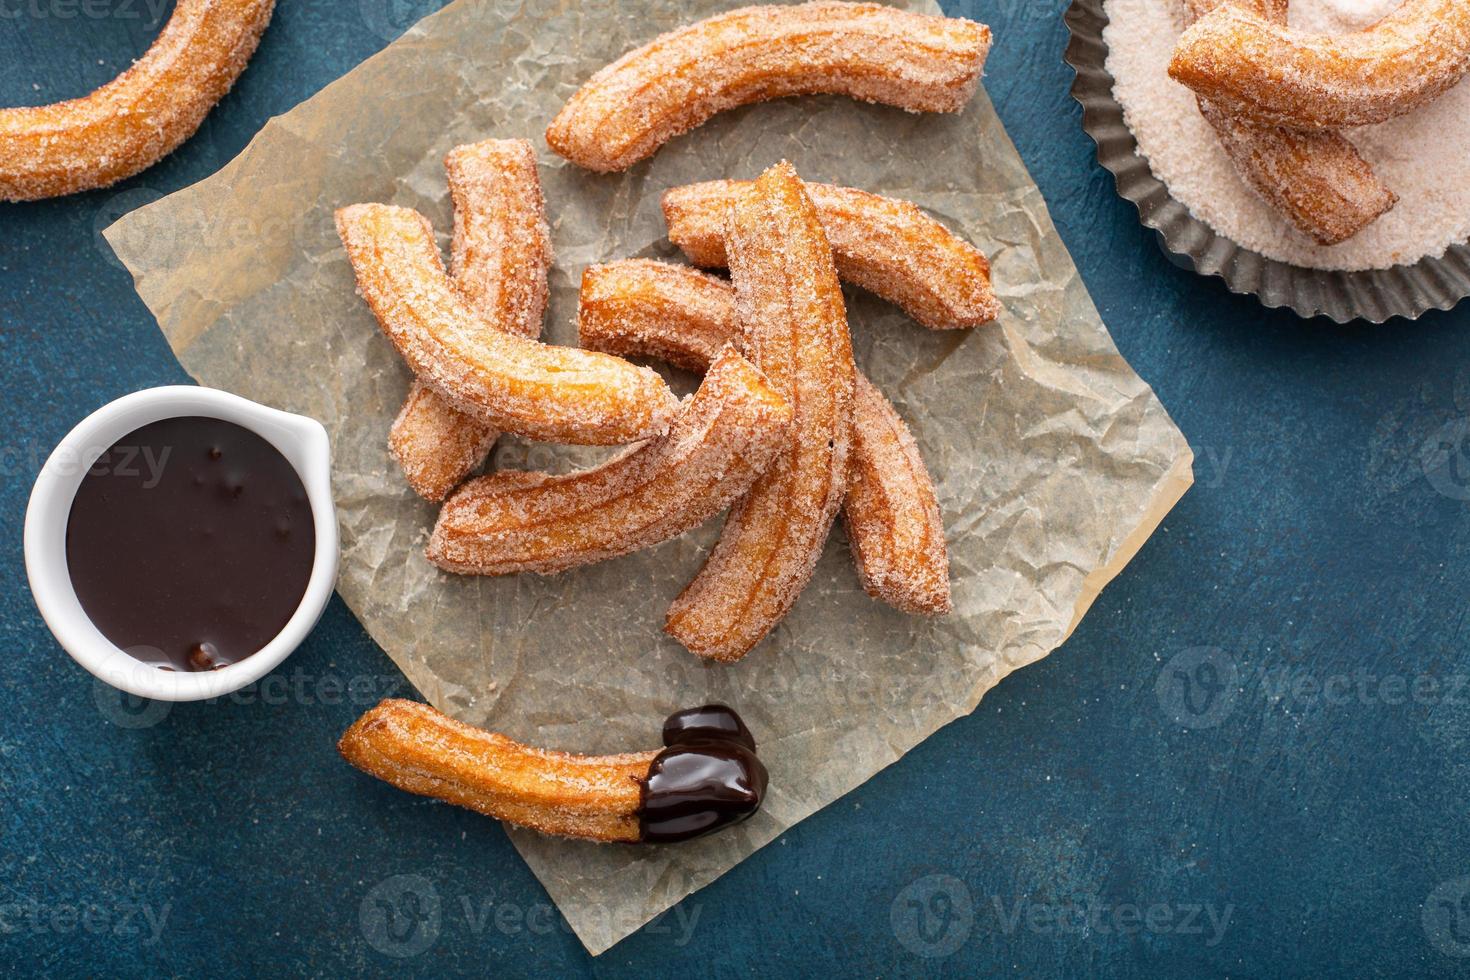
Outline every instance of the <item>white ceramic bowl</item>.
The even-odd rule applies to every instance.
[[[31,494],[25,520],[24,549],[30,588],[44,620],[63,648],[84,668],[110,685],[141,697],[167,701],[203,700],[223,696],[256,681],[281,663],[313,629],[332,594],[338,566],[338,530],[330,483],[330,445],[325,429],[313,419],[272,409],[224,391],[194,386],[166,386],[135,392],[103,406],[78,424],[61,442],[45,463]],[[209,672],[166,671],[140,662],[108,640],[89,619],[75,594],[67,567],[65,541],[71,504],[83,476],[100,455],[125,435],[148,423],[181,416],[203,416],[234,422],[262,436],[283,454],[302,479],[312,511],[316,542],[314,563],[302,601],[282,631],[261,650],[234,664]]]

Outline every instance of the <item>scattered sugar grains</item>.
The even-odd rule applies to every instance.
[[[1239,245],[1280,261],[1307,267],[1349,270],[1384,268],[1442,254],[1449,246],[1470,240],[1470,84],[1460,83],[1436,101],[1407,115],[1378,125],[1350,130],[1346,133],[1400,199],[1397,206],[1352,239],[1336,246],[1320,247],[1295,230],[1242,181],[1199,112],[1192,92],[1168,77],[1166,69],[1184,21],[1181,0],[1105,0],[1110,22],[1103,35],[1109,50],[1107,67],[1115,80],[1114,93],[1152,171],[1196,217]],[[1398,6],[1397,0],[1292,0],[1289,16],[1292,27],[1312,32],[1339,33],[1366,28]]]

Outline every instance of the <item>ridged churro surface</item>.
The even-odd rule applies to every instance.
[[[833,250],[839,277],[900,306],[919,323],[936,330],[974,327],[997,318],[1002,308],[992,288],[989,263],[983,254],[911,203],[852,188],[809,182],[806,186]],[[663,197],[662,206],[671,239],[695,265],[716,268],[725,267],[725,217],[734,201],[752,185],[749,181],[718,180],[672,188]]]
[[[652,356],[689,371],[703,372],[723,345],[742,342],[736,317],[734,288],[729,282],[688,267],[646,259],[627,259],[589,267],[583,272],[578,307],[579,341],[584,348],[626,356]]]
[[[1410,112],[1446,91],[1470,70],[1470,4],[1462,0],[1407,0],[1391,14],[1366,30],[1340,35],[1308,34],[1231,3],[1222,4],[1188,28],[1180,38],[1169,67],[1169,75],[1229,113],[1267,123],[1301,129],[1326,129],[1373,124]]]
[[[534,149],[528,140],[491,140],[455,147],[444,163],[455,214],[449,275],[458,291],[486,320],[520,336],[535,340],[541,332],[548,296],[547,276],[553,257]],[[389,434],[390,451],[400,464],[412,489],[430,501],[441,501],[482,463],[499,435],[496,429],[458,407],[417,378]]]
[[[788,96],[827,93],[894,105],[912,111],[958,111],[968,102],[978,82],[991,39],[989,28],[968,20],[910,13],[878,4],[820,1],[791,6],[774,5],[745,7],[699,21],[659,37],[598,71],[573,95],[546,131],[551,149],[583,167],[601,172],[620,171],[653,154],[664,142],[695,127],[718,112],[749,103]]]
[[[472,480],[450,497],[441,512],[429,544],[428,558],[440,567],[453,572],[498,575],[526,572],[553,573],[649,547],[704,523],[745,492],[789,441],[791,409],[749,362],[730,347],[717,356],[699,389],[685,404],[668,432],[596,468],[561,476],[521,472],[498,472]]]
[[[1345,242],[1394,206],[1397,198],[1344,135],[1330,130],[1294,130],[1237,117],[1201,97],[1197,105],[1241,176],[1289,222],[1322,246]],[[1287,4],[1282,0],[1230,0],[1250,8],[1275,23],[1286,24]],[[1223,0],[1183,0],[1190,21],[1206,15]]]
[[[944,526],[933,485],[914,438],[887,398],[864,376],[858,373],[854,397],[852,471],[842,513],[860,578],[867,593],[907,613],[930,615],[949,613],[952,607]]]
[[[764,173],[731,210],[728,243],[729,261],[745,351],[793,407],[793,435],[785,450],[730,512],[720,538],[702,570],[670,607],[664,629],[697,655],[720,661],[738,660],[760,641],[788,611],[810,578],[846,489],[848,456],[852,435],[852,397],[855,374],[844,304],[831,253],[817,213],[793,167],[784,161]]]
[[[858,371],[853,408],[853,440],[843,516],[864,590],[874,597],[909,613],[935,614],[951,610],[947,547],[934,485],[910,431],[890,402]],[[693,371],[703,371],[716,350],[738,335],[733,287],[724,281],[689,268],[636,258],[588,268],[583,276],[578,318],[582,346],[627,356],[653,356]]]
[[[249,61],[271,17],[275,0],[179,0],[169,20],[146,53],[117,78],[84,97],[41,106],[0,109],[0,201],[35,200],[104,187],[140,172],[177,148],[195,132],[213,106],[228,92]]]
[[[547,345],[513,335],[472,308],[449,283],[428,221],[411,209],[379,204],[358,204],[337,211],[337,224],[362,292],[383,329],[416,374],[465,411],[498,428],[539,440],[575,444],[622,444],[664,432],[678,403],[657,373],[609,355]]]
[[[400,699],[386,699],[360,717],[339,740],[338,751],[354,766],[405,791],[431,797],[548,834],[605,842],[635,842],[640,839],[639,810],[642,787],[657,751],[593,757],[530,747],[498,734],[458,722],[427,705]]]

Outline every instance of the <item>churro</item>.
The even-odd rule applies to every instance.
[[[1366,30],[1340,35],[1315,35],[1292,29],[1232,3],[1221,4],[1186,30],[1179,39],[1168,74],[1227,112],[1261,122],[1300,129],[1328,129],[1373,124],[1407,113],[1442,94],[1470,70],[1470,4],[1462,0],[1407,0],[1391,14]]]
[[[1306,131],[1261,124],[1231,115],[1212,102],[1198,98],[1199,109],[1242,177],[1291,224],[1322,246],[1345,242],[1394,206],[1398,197],[1382,182],[1348,139],[1333,130]],[[1277,0],[1230,0],[1249,7],[1275,23],[1286,23],[1286,4]],[[1205,15],[1223,0],[1183,0],[1188,18],[1193,20]]]
[[[960,111],[974,93],[992,39],[988,28],[972,21],[906,12],[877,4],[821,1],[791,6],[753,6],[730,11],[664,34],[598,71],[568,101],[545,133],[551,149],[583,167],[600,172],[620,171],[652,155],[664,142],[697,126],[718,112],[753,102],[790,96],[827,93],[893,105],[911,111]]]
[[[535,339],[541,332],[548,295],[547,273],[553,259],[534,150],[528,140],[491,140],[455,147],[443,161],[455,213],[449,277],[462,296],[489,321],[527,339]],[[499,435],[494,427],[465,412],[417,378],[389,434],[390,452],[399,462],[412,489],[430,501],[441,501],[482,463]]]
[[[858,371],[853,409],[853,437],[844,519],[862,583],[869,595],[909,613],[932,614],[948,612],[951,606],[947,548],[934,486],[907,426],[887,399]],[[582,347],[626,356],[652,356],[693,371],[703,371],[723,344],[739,339],[733,286],[726,282],[690,268],[635,258],[587,268],[582,280],[578,319]]]
[[[546,345],[509,333],[503,325],[489,321],[450,286],[428,221],[411,209],[379,204],[358,204],[337,211],[337,225],[363,294],[383,329],[413,371],[461,409],[502,430],[541,440],[577,444],[619,444],[654,436],[665,430],[678,402],[656,373],[610,355]]]
[[[746,353],[794,407],[793,437],[777,459],[730,512],[720,538],[702,570],[671,606],[664,629],[697,655],[721,661],[736,661],[758,643],[790,609],[812,574],[846,489],[855,371],[841,290],[820,219],[793,167],[783,162],[765,172],[731,210],[727,250]]]
[[[768,777],[745,727],[731,710],[719,704],[674,714],[664,725],[665,749],[594,757],[531,747],[500,735],[459,722],[424,704],[388,698],[361,716],[340,739],[337,749],[350,764],[407,792],[438,799],[547,834],[603,842],[667,842],[689,839],[746,819],[760,808]]]
[[[549,574],[649,547],[702,524],[744,493],[789,441],[792,409],[733,347],[727,347],[715,359],[697,392],[686,402],[668,432],[598,467],[563,476],[503,471],[474,479],[455,492],[443,507],[428,546],[428,559],[449,572],[495,575],[530,572]]]
[[[839,277],[900,306],[916,321],[935,330],[973,327],[995,319],[1002,311],[992,288],[989,263],[983,254],[911,203],[845,187],[810,182],[805,186],[832,247]],[[725,220],[732,203],[751,186],[749,181],[718,180],[672,188],[663,197],[662,205],[671,240],[696,265],[717,268],[725,267]]]
[[[440,502],[473,471],[483,463],[500,433],[495,427],[462,410],[432,387],[415,377],[403,405],[390,428],[388,444],[390,453],[398,462],[411,489],[426,500]]]
[[[0,109],[0,200],[35,200],[104,187],[138,173],[160,160],[190,137],[243,71],[270,19],[275,0],[179,0],[169,20],[146,53],[118,77],[83,97],[41,106]]]
[[[624,356],[651,356],[695,373],[705,371],[716,352],[729,343],[741,343],[740,330],[736,317],[734,287],[728,282],[690,267],[645,259],[629,259],[587,267],[582,276],[578,310],[579,342],[583,348]]]
[[[856,379],[853,413],[853,441],[847,494],[843,504],[843,518],[863,589],[871,596],[910,614],[936,615],[951,612],[952,606],[944,526],[933,484],[913,436],[888,399],[860,372]]]

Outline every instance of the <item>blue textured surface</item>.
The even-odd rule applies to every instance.
[[[379,0],[334,4],[283,0],[254,62],[196,137],[158,167],[112,190],[0,210],[0,305],[5,483],[0,518],[0,837],[0,970],[113,975],[381,971],[555,974],[921,972],[1158,976],[1466,974],[1470,944],[1465,596],[1470,488],[1470,308],[1370,329],[1301,322],[1170,266],[1097,165],[1069,96],[1060,0],[983,0],[946,6],[996,27],[987,85],[1123,353],[1158,392],[1197,450],[1197,484],[1061,650],[1003,683],[977,711],[595,962],[584,954],[495,823],[379,786],[338,761],[332,743],[366,702],[405,689],[395,668],[336,600],[310,641],[254,696],[134,717],[55,647],[24,586],[20,525],[30,482],[43,456],[81,415],[127,391],[186,379],[96,231],[122,212],[207,175],[237,153],[260,126],[358,63],[437,3]],[[39,103],[79,94],[117,74],[156,34],[165,0],[0,0],[0,104]],[[406,911],[421,910],[385,933],[382,901]]]

